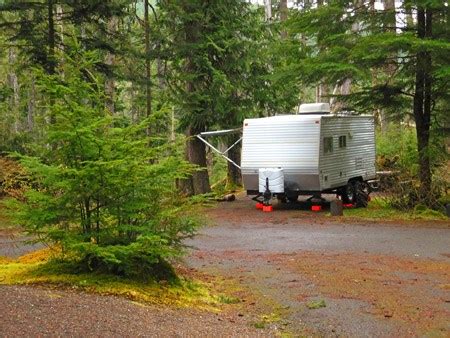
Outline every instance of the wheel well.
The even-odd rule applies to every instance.
[[[355,181],[363,182],[363,180],[362,176],[357,176],[359,177],[354,177],[348,180],[350,181],[347,182],[357,182]]]

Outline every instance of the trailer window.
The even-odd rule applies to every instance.
[[[345,135],[343,136],[339,136],[339,148],[345,148],[346,146],[346,137]]]
[[[333,138],[331,137],[325,137],[323,138],[324,154],[328,153],[332,153],[333,151]]]

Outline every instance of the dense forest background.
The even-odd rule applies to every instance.
[[[448,2],[440,0],[352,0],[253,1],[163,0],[84,0],[0,1],[0,151],[17,157],[31,180],[26,180],[27,190],[16,210],[21,222],[41,234],[80,252],[89,266],[104,265],[112,269],[127,269],[120,263],[127,254],[153,263],[176,254],[181,239],[192,231],[193,223],[180,215],[184,212],[179,200],[179,191],[187,196],[211,192],[211,176],[218,182],[217,169],[221,165],[195,136],[202,131],[240,127],[244,118],[295,113],[302,102],[329,102],[333,112],[350,111],[375,115],[378,128],[380,167],[402,171],[402,180],[409,182],[405,205],[427,204],[433,206],[446,193],[448,185],[446,138],[449,126],[450,31]],[[231,165],[227,166],[228,185],[240,185],[240,173]],[[159,247],[151,258],[139,256],[137,248]],[[217,146],[234,143],[237,139],[231,137],[214,141]],[[239,148],[235,148],[227,155],[239,163]]]

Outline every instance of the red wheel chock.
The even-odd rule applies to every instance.
[[[311,210],[314,211],[321,211],[322,209],[323,208],[319,205],[313,205],[312,207],[311,205]]]
[[[272,212],[273,210],[273,206],[271,205],[267,205],[269,206],[263,206],[263,212]]]
[[[263,210],[264,204],[260,202],[257,202],[256,205],[256,209],[258,209]]]

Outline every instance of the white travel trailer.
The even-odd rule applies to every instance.
[[[282,115],[270,117],[246,119],[243,125],[241,169],[244,186],[248,195],[264,196],[266,201],[274,195],[283,201],[294,201],[301,195],[320,196],[321,193],[337,193],[345,203],[352,203],[358,206],[366,206],[370,189],[368,182],[376,177],[374,120],[372,116],[344,115],[330,115],[328,103],[301,105],[298,115]]]

